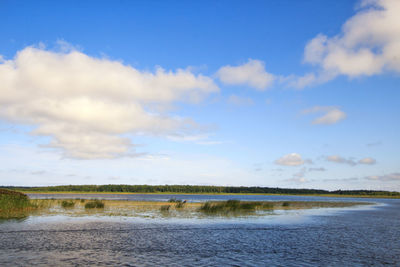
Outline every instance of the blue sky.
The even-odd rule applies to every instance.
[[[399,131],[400,37],[400,2],[393,0],[353,1],[306,1],[0,1],[0,162],[0,185],[119,184],[186,184],[264,186],[299,188],[400,190]]]

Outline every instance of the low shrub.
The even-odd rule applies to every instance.
[[[284,207],[289,207],[290,206],[290,202],[283,202],[282,205]]]

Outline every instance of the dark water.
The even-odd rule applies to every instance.
[[[370,200],[379,205],[348,209],[322,209],[282,212],[271,216],[242,218],[173,219],[146,219],[119,217],[73,217],[61,216],[31,217],[22,222],[11,221],[0,223],[0,266],[25,266],[40,265],[63,266],[89,265],[104,266],[272,266],[400,266],[400,200]]]

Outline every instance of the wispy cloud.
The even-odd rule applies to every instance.
[[[331,156],[324,157],[327,161],[337,163],[343,164],[347,164],[351,166],[355,166],[359,164],[370,165],[376,164],[376,160],[374,158],[370,157],[363,158],[357,161],[352,158],[344,158],[338,155],[331,155]]]
[[[357,161],[356,163],[352,158],[346,159],[340,156],[336,155],[331,155],[333,156],[327,156],[326,159],[327,161],[336,163],[345,164],[352,166],[353,166],[357,165]]]
[[[366,144],[366,146],[370,147],[374,147],[377,146],[382,145],[382,142],[378,141],[379,142],[374,142]]]
[[[320,168],[309,168],[308,170],[309,172],[318,171],[322,172],[326,171],[326,169],[322,167],[318,167]]]
[[[308,164],[312,164],[312,161],[309,159],[303,159],[301,155],[297,153],[292,153],[283,156],[275,161],[275,164],[286,166],[297,166],[302,165],[308,163]]]
[[[348,178],[338,178],[324,179],[321,181],[326,182],[351,182],[358,181],[361,179],[357,177],[350,177]]]
[[[379,175],[369,176],[365,177],[366,179],[376,181],[400,181],[400,173],[389,173],[391,174]]]
[[[367,158],[360,159],[358,162],[358,164],[362,164],[371,165],[376,164],[376,160],[375,159],[370,157],[365,157]]]
[[[42,170],[38,170],[40,171],[33,171],[29,174],[34,175],[42,175],[46,173],[46,171]]]
[[[347,117],[346,113],[339,109],[339,108],[332,106],[315,106],[311,108],[303,110],[301,114],[318,114],[322,113],[323,115],[317,118],[312,121],[312,124],[322,124],[329,125],[337,123],[342,120],[343,120]]]

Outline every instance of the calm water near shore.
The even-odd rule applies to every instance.
[[[111,194],[103,194],[99,193],[81,194],[59,193],[54,194],[48,193],[37,193],[33,194],[26,194],[32,199],[85,199],[94,199],[117,200],[144,201],[168,201],[169,199],[186,200],[190,202],[221,201],[225,201],[231,199],[235,199],[245,201],[345,201],[358,202],[362,201],[373,202],[375,201],[368,198],[347,198],[329,197],[286,195],[243,195],[237,194],[233,195],[217,194],[117,194],[119,193]]]
[[[373,205],[344,208],[277,211],[270,215],[258,217],[240,217],[236,218],[210,217],[201,219],[181,218],[145,218],[90,216],[75,217],[63,215],[49,216],[33,216],[21,221],[0,221],[0,266],[63,265],[130,266],[263,266],[271,265],[284,266],[358,266],[379,265],[400,266],[400,199],[349,199],[317,197],[245,195],[139,195],[98,195],[66,194],[42,195],[34,194],[30,198],[97,198],[148,201],[166,201],[171,198],[184,199],[192,202],[233,199],[267,201],[293,200],[314,201],[363,201],[377,203]]]

